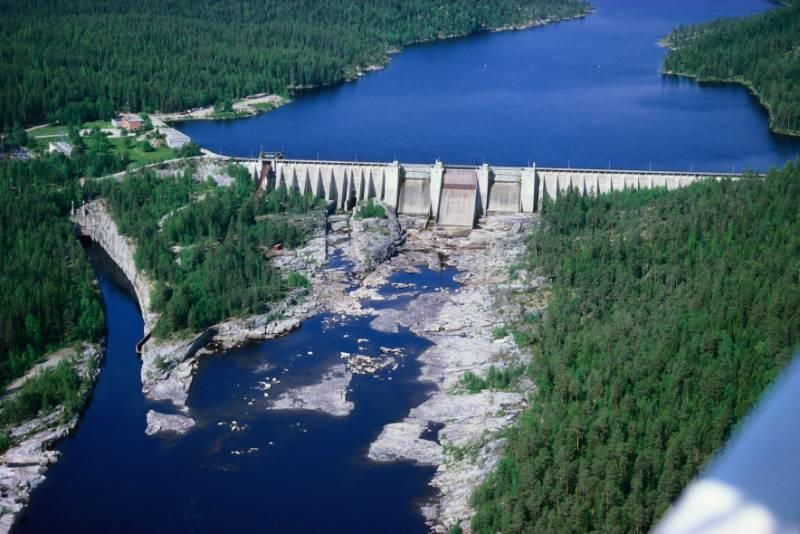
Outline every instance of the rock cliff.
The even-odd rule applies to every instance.
[[[135,261],[135,244],[128,238],[121,234],[109,211],[107,203],[104,199],[99,199],[80,206],[71,218],[81,235],[89,238],[102,247],[108,255],[122,271],[130,283],[133,289],[141,310],[145,325],[145,333],[149,333],[155,325],[158,319],[158,314],[151,309],[151,295],[154,283],[147,275],[136,268]]]

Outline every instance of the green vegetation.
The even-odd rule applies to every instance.
[[[123,137],[110,139],[114,153],[118,154],[124,165],[123,169],[127,168],[132,169],[141,166],[177,158],[179,155],[172,149],[162,145],[157,147],[149,140],[138,142],[131,137]]]
[[[504,368],[490,367],[485,377],[479,377],[470,371],[467,371],[460,379],[459,384],[469,393],[474,394],[486,389],[497,391],[507,391],[515,388],[521,376],[525,375],[526,366],[519,364],[514,364]]]
[[[29,136],[36,139],[40,139],[45,143],[52,141],[60,141],[59,136],[66,137],[69,132],[67,126],[44,126],[46,127],[37,128],[29,132]]]
[[[229,99],[215,103],[211,117],[215,119],[227,120],[250,116],[249,112],[242,110],[234,110],[232,101]]]
[[[509,329],[507,325],[503,324],[496,327],[492,329],[492,335],[495,340],[505,338],[509,333]]]
[[[290,288],[309,288],[310,284],[309,280],[303,274],[296,272],[290,272],[287,277],[287,286]]]
[[[0,0],[0,127],[45,121],[77,124],[91,119],[109,119],[117,109],[174,111],[213,104],[226,101],[262,92],[285,93],[295,87],[335,83],[354,74],[356,68],[384,62],[387,49],[415,42],[547,18],[572,16],[589,9],[585,0],[495,0],[484,4],[465,0],[431,0],[340,2],[257,0],[218,2],[207,0],[179,0],[171,2],[152,0],[44,0],[34,3],[23,0]]]
[[[357,219],[380,218],[386,218],[385,210],[382,205],[374,203],[371,197],[365,204],[357,209],[355,216]]]
[[[276,108],[276,104],[272,102],[260,102],[251,106],[256,110],[262,112],[267,112],[272,110]]]
[[[700,81],[721,81],[742,83],[752,88],[770,112],[770,126],[777,131],[800,134],[800,87],[797,82],[800,76],[800,3],[794,0],[790,5],[753,16],[734,20],[721,20],[706,24],[679,28],[666,39],[671,50],[664,61],[664,71],[697,77]]]
[[[75,368],[74,362],[63,360],[54,367],[46,369],[29,380],[11,397],[0,404],[0,424],[7,426],[17,425],[38,415],[47,413],[59,406],[64,407],[64,418],[68,419],[78,413],[81,408],[83,399],[82,380]]]
[[[42,154],[47,150],[49,142],[65,140],[74,147],[71,157],[74,161],[74,167],[81,170],[86,176],[97,177],[158,162],[176,158],[178,153],[164,145],[163,139],[155,131],[147,135],[150,137],[139,140],[134,136],[127,136],[112,138],[102,131],[97,123],[88,123],[79,129],[89,129],[88,135],[80,135],[78,127],[64,128],[65,134],[59,137],[41,137],[39,131],[57,131],[49,128],[36,129],[24,139],[17,139],[14,145],[26,145]],[[183,153],[192,154],[199,151],[199,147],[190,143]]]
[[[202,154],[202,150],[200,146],[196,143],[192,142],[188,142],[178,150],[176,155],[181,158],[184,158],[200,156]]]
[[[72,202],[81,202],[81,192],[76,178],[83,174],[75,161],[58,154],[27,161],[0,161],[0,387],[4,387],[25,373],[48,353],[76,341],[96,341],[105,333],[104,313],[92,270],[67,218]],[[28,380],[13,395],[0,403],[0,452],[11,446],[11,439],[4,430],[39,414],[46,413],[60,405],[64,407],[64,417],[70,417],[80,411],[85,385],[69,360],[65,360]]]
[[[472,523],[476,532],[646,532],[724,442],[788,361],[800,338],[800,164],[791,164],[763,179],[699,183],[679,191],[622,192],[590,199],[573,193],[546,207],[542,228],[530,235],[527,268],[552,276],[552,296],[544,316],[526,318],[520,338],[533,353],[530,375],[536,386],[529,408],[520,418],[497,469],[473,497],[478,512]]]
[[[160,336],[186,329],[195,331],[235,315],[266,312],[268,303],[283,296],[287,288],[306,287],[309,281],[299,273],[291,273],[286,281],[269,261],[270,249],[276,245],[292,248],[303,244],[313,228],[290,222],[288,215],[300,215],[321,206],[319,198],[288,191],[283,187],[264,194],[254,195],[252,181],[245,167],[230,165],[227,172],[235,179],[231,187],[217,187],[213,182],[193,180],[191,169],[171,177],[161,177],[146,171],[130,174],[122,182],[106,181],[99,184],[97,193],[107,198],[121,233],[133,238],[137,245],[136,262],[138,267],[149,273],[157,283],[154,305],[163,314],[154,332]]]
[[[104,332],[104,314],[92,270],[67,218],[72,202],[80,202],[81,194],[76,178],[82,174],[74,162],[60,155],[52,155],[29,161],[0,161],[0,385],[4,385],[23,374],[45,354],[71,341],[98,339]]]

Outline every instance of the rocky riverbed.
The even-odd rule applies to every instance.
[[[387,209],[387,218],[359,219],[345,214],[328,216],[313,238],[303,247],[272,258],[279,268],[301,272],[311,280],[311,291],[292,294],[265,315],[229,320],[185,339],[150,340],[142,345],[142,389],[150,399],[169,400],[183,413],[176,415],[148,413],[148,433],[189,431],[194,425],[185,403],[199,357],[251,341],[275,338],[296,329],[304,319],[323,311],[339,317],[373,315],[372,328],[393,332],[404,326],[434,343],[420,356],[421,378],[437,387],[425,402],[411,410],[405,419],[387,424],[369,449],[368,457],[375,461],[409,460],[438,467],[432,483],[440,496],[422,509],[432,529],[443,533],[457,523],[467,530],[472,511],[469,505],[469,495],[494,467],[504,444],[499,435],[525,407],[526,385],[521,383],[514,391],[483,391],[470,395],[460,383],[467,371],[481,377],[491,368],[526,363],[527,355],[518,351],[510,336],[496,336],[497,327],[517,318],[523,309],[544,308],[544,297],[523,303],[515,296],[542,281],[510,278],[510,267],[522,257],[524,229],[536,223],[536,217],[522,214],[487,217],[476,230],[446,231],[426,228],[423,221],[396,217]],[[371,356],[347,354],[324,374],[320,382],[284,392],[271,403],[271,409],[306,409],[344,417],[354,408],[346,396],[353,373],[376,373],[397,363],[391,353]],[[84,232],[104,247],[133,282],[139,301],[151,326],[157,319],[148,306],[148,280],[138,272],[131,273],[133,246],[117,233],[101,201],[90,209],[94,219],[76,221]],[[461,287],[428,292],[407,283],[392,298],[405,297],[400,305],[374,310],[364,303],[384,299],[378,291],[394,272],[416,272],[421,266],[437,271],[446,263],[458,268]],[[438,436],[432,440],[431,427],[438,428]]]
[[[382,284],[393,271],[411,269],[420,264],[433,265],[441,258],[460,269],[461,288],[419,295],[402,309],[381,309],[373,322],[373,328],[389,331],[405,326],[435,343],[418,358],[422,365],[420,379],[435,384],[436,389],[425,402],[410,411],[405,419],[387,425],[369,448],[369,457],[376,461],[412,460],[421,464],[438,466],[431,484],[439,490],[438,498],[424,506],[423,511],[433,532],[446,532],[457,523],[467,532],[473,511],[469,504],[469,496],[494,468],[505,444],[500,431],[509,426],[524,407],[528,384],[520,383],[514,391],[482,391],[471,395],[459,384],[466,371],[482,377],[490,368],[525,363],[529,356],[518,350],[510,336],[498,336],[496,327],[518,318],[521,312],[544,307],[544,296],[523,302],[518,298],[521,289],[542,284],[542,280],[511,280],[510,267],[521,259],[524,250],[523,231],[537,221],[532,215],[492,216],[467,235],[420,229],[409,230],[409,237],[397,256],[379,267],[365,281],[361,289]],[[428,429],[438,427],[438,439],[430,439]]]
[[[347,391],[353,376],[344,364],[336,364],[324,373],[320,382],[312,385],[295,388],[281,394],[269,408],[276,410],[309,410],[318,411],[339,417],[348,415],[354,407],[353,402],[347,400]]]
[[[273,264],[285,271],[295,271],[304,274],[311,281],[311,290],[297,290],[275,305],[266,314],[241,318],[234,318],[191,335],[162,339],[149,338],[149,334],[159,319],[159,314],[152,309],[150,296],[155,284],[146,274],[137,269],[134,261],[135,243],[120,233],[103,199],[98,199],[79,208],[72,218],[79,232],[101,246],[122,271],[130,282],[145,320],[145,337],[140,344],[142,390],[151,400],[170,401],[184,416],[189,417],[186,401],[199,358],[206,354],[232,348],[247,342],[270,339],[282,336],[298,328],[303,320],[322,311],[348,316],[362,315],[370,311],[362,308],[359,298],[347,292],[353,283],[347,270],[332,268],[327,264],[330,254],[337,250],[352,262],[357,272],[363,274],[391,255],[403,238],[401,227],[391,210],[386,210],[386,219],[356,219],[347,215],[331,216],[330,225],[325,214],[320,212],[318,216],[327,219],[318,223],[315,235],[301,248],[276,254],[272,259]],[[192,425],[179,425],[174,431],[188,430]],[[207,171],[202,159],[194,164]]]
[[[145,432],[148,435],[153,435],[162,432],[177,434],[183,434],[195,426],[195,421],[188,417],[177,414],[164,414],[153,410],[149,410],[146,415],[147,426]]]

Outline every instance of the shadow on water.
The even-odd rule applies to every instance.
[[[435,469],[404,462],[383,464],[366,460],[367,449],[385,424],[399,420],[427,397],[431,387],[416,380],[419,370],[416,358],[430,343],[402,328],[397,334],[376,332],[369,327],[370,318],[344,318],[324,314],[305,321],[299,330],[280,339],[248,345],[202,359],[187,401],[198,426],[184,437],[146,437],[146,411],[154,407],[141,393],[140,365],[133,348],[142,334],[142,318],[120,272],[100,250],[90,252],[100,283],[108,316],[108,346],[105,362],[91,402],[77,432],[58,446],[63,457],[48,473],[46,481],[34,491],[28,511],[18,524],[17,532],[90,531],[114,532],[307,531],[346,532],[365,531],[424,532],[426,528],[418,506],[433,495],[428,483]],[[328,368],[341,363],[340,352],[377,355],[382,347],[403,349],[397,370],[353,377],[346,397],[356,405],[348,417],[334,417],[315,412],[266,410],[270,401],[288,388],[316,383]],[[419,275],[401,274],[395,279],[434,289],[438,283],[450,286],[454,272],[436,273],[424,270]],[[437,429],[432,427],[426,438],[436,440]],[[264,383],[270,383],[269,398],[264,397]]]

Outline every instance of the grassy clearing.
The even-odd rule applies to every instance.
[[[166,147],[153,147],[154,151],[145,151],[142,144],[131,137],[126,138],[113,138],[109,139],[114,147],[114,151],[119,154],[127,154],[130,161],[128,168],[133,168],[149,164],[176,158],[177,156],[176,152],[170,148]]]
[[[47,138],[51,136],[59,136],[61,135],[66,136],[68,132],[66,126],[45,126],[47,127],[38,128],[29,132],[29,135],[34,138],[41,138],[43,137]],[[52,138],[52,140],[56,140],[56,138]]]

